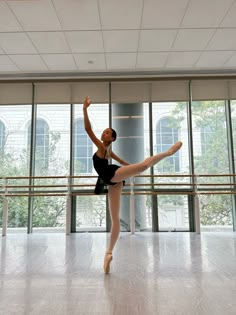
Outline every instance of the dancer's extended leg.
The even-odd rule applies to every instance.
[[[142,162],[129,165],[120,167],[115,173],[115,174],[111,180],[113,182],[120,182],[130,177],[136,176],[138,174],[153,166],[163,159],[164,158],[170,156],[174,154],[181,148],[182,144],[182,142],[178,141],[167,151],[147,158]]]
[[[109,245],[106,252],[104,260],[104,271],[105,273],[109,273],[110,269],[110,263],[112,259],[112,252],[115,245],[119,236],[120,230],[120,215],[119,217],[120,201],[121,191],[123,186],[123,182],[120,182],[115,185],[109,185],[108,189],[109,209],[112,223],[111,228],[110,240]]]

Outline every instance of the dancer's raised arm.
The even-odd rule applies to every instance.
[[[99,149],[101,149],[103,146],[102,142],[96,137],[91,127],[91,124],[88,116],[87,109],[90,105],[91,104],[91,100],[88,95],[86,97],[83,104],[83,108],[84,122],[84,126],[86,131],[88,135],[92,141],[98,148]]]

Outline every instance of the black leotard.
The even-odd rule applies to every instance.
[[[108,160],[104,157],[104,158],[97,157],[99,156],[95,153],[93,156],[93,164],[95,169],[99,176],[100,177],[102,178],[107,185],[114,185],[117,183],[111,182],[111,180],[115,173],[115,172],[120,166],[113,164],[108,164]]]

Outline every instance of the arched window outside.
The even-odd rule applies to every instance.
[[[5,139],[6,133],[5,135],[6,129],[4,124],[1,120],[0,122],[0,153],[3,153],[4,151]]]
[[[84,123],[82,118],[78,118],[75,123],[74,142],[74,155],[75,161],[79,161],[77,170],[76,168],[76,173],[92,173],[92,159],[93,145],[84,128]]]
[[[167,151],[174,143],[178,141],[178,129],[174,127],[173,126],[173,121],[171,118],[165,117],[158,121],[156,131],[156,153]],[[180,171],[179,150],[176,154],[167,158],[159,165],[157,165],[158,171],[163,172],[178,172]]]
[[[46,121],[42,119],[37,119],[36,122],[36,142],[35,163],[35,168],[38,169],[47,169],[49,164],[49,127]],[[28,147],[30,146],[31,132],[31,123],[28,128]]]

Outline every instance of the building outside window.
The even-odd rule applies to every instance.
[[[166,117],[161,119],[157,122],[156,133],[156,153],[164,152],[168,150],[171,146],[179,140],[178,133],[178,129],[172,126],[172,121],[170,118]],[[165,172],[179,172],[180,170],[179,155],[179,150],[175,155],[168,157],[161,167],[162,169],[158,171]]]

